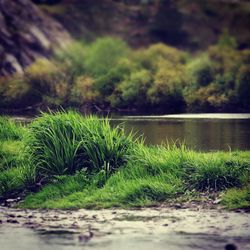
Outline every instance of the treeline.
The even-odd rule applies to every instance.
[[[73,42],[62,50],[57,51],[52,60],[40,59],[26,69],[24,74],[0,79],[0,108],[5,109],[25,108],[30,106],[55,108],[60,107],[73,107],[115,111],[126,110],[134,110],[144,113],[210,112],[250,112],[250,50],[237,50],[237,44],[234,38],[225,33],[220,39],[217,44],[210,47],[205,51],[193,54],[162,44],[154,44],[144,49],[133,50],[122,40],[109,37],[100,38],[88,45],[82,42]]]

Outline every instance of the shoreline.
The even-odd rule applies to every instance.
[[[154,245],[158,242],[165,243],[156,249],[165,249],[166,245],[174,249],[208,249],[212,246],[216,249],[223,249],[226,244],[233,244],[241,249],[249,249],[250,245],[249,235],[250,223],[250,213],[229,211],[225,211],[220,209],[206,209],[197,207],[191,208],[177,208],[157,207],[137,209],[111,209],[91,210],[81,209],[72,211],[66,210],[28,210],[12,209],[0,207],[0,230],[18,230],[19,234],[23,231],[32,230],[35,234],[57,239],[56,244],[71,244],[76,249],[83,246],[97,249],[101,246],[104,249],[117,249],[113,246],[119,245],[123,250],[121,241],[129,242],[135,247],[148,247],[152,244]],[[89,237],[89,232],[91,232],[92,237]]]

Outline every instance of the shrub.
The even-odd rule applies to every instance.
[[[72,80],[72,74],[68,72],[66,68],[63,66],[47,60],[48,59],[39,59],[25,70],[25,79],[31,87],[32,91],[42,98],[45,103],[59,105],[65,102],[67,99],[68,94]]]
[[[213,63],[213,71],[215,75],[215,79],[219,84],[223,85],[228,88],[233,88],[234,86],[237,73],[241,65],[242,61],[240,53],[238,53],[238,51],[233,49],[229,47],[222,48],[218,46],[211,46],[208,50],[208,54],[210,59]]]
[[[169,112],[178,112],[184,109],[184,102],[182,94],[182,88],[185,83],[184,77],[185,79],[183,68],[179,65],[174,66],[166,62],[161,62],[163,63],[159,63],[158,70],[154,76],[153,83],[148,90],[147,94],[150,101],[153,107],[160,108]]]
[[[73,85],[70,96],[70,102],[74,104],[81,105],[83,104],[92,103],[92,104],[96,102],[98,98],[98,92],[95,90],[94,85],[94,81],[91,77],[85,76],[84,75],[77,78],[76,79]]]
[[[237,82],[236,89],[238,100],[242,107],[248,110],[250,109],[250,100],[249,96],[250,90],[250,69],[248,65],[243,65],[240,69],[238,74],[237,77]]]
[[[127,160],[132,142],[132,138],[124,136],[124,131],[119,127],[111,129],[108,120],[101,120],[95,117],[88,117],[84,118],[77,113],[73,112],[64,113],[64,112],[45,114],[33,121],[30,125],[30,133],[26,140],[27,149],[31,154],[33,159],[36,164],[38,174],[49,178],[56,175],[74,174],[77,170],[86,169],[87,173],[99,172],[104,169],[107,173],[111,173],[124,164]]]
[[[185,100],[188,106],[189,111],[207,111],[209,112],[217,110],[225,110],[228,104],[229,104],[233,94],[232,92],[225,93],[224,94],[219,85],[214,84],[209,84],[208,86],[202,87],[196,90],[186,90],[185,95]]]
[[[117,87],[121,94],[120,97],[123,98],[121,102],[123,106],[136,107],[138,108],[147,106],[148,105],[147,96],[147,91],[150,86],[152,81],[152,77],[149,71],[145,70],[139,70],[141,71],[134,72],[125,80]]]
[[[100,38],[95,41],[95,42],[88,46],[87,51],[84,62],[85,64],[86,72],[92,75],[93,76],[98,77],[106,74],[110,69],[116,65],[119,60],[120,59],[127,56],[129,52],[129,49],[126,43],[122,40],[109,37],[103,37],[105,38]]]
[[[250,49],[246,49],[241,51],[242,63],[244,64],[248,64],[249,66],[250,62]]]
[[[186,69],[189,80],[191,84],[192,85],[196,87],[201,86],[206,86],[212,82],[214,78],[213,75],[213,70],[212,63],[208,56],[207,55],[203,55],[198,57],[193,60],[188,64]]]
[[[134,53],[134,59],[142,68],[154,71],[156,70],[158,65],[159,61],[166,61],[173,65],[180,64],[184,64],[186,60],[187,56],[185,53],[173,47],[171,47],[161,43],[157,44],[155,44],[145,49],[140,50]]]
[[[226,48],[236,49],[238,45],[237,44],[236,38],[230,35],[228,31],[229,30],[224,30],[224,31],[219,38],[218,43],[218,47],[223,48],[221,49]]]
[[[86,55],[86,46],[81,42],[76,42],[76,41],[71,43],[62,49],[58,50],[55,54],[55,58],[59,63],[63,63],[71,74],[75,76],[79,76],[85,73],[85,67],[84,62]]]
[[[20,108],[25,107],[41,100],[40,99],[33,91],[31,87],[28,83],[23,77],[24,76],[18,75],[16,74],[11,77],[7,78],[4,78],[0,79],[0,89],[1,87],[0,94],[1,99],[0,103],[2,107],[9,108],[17,109]]]
[[[124,80],[128,78],[131,73],[137,70],[137,65],[128,59],[126,58],[121,58],[114,67],[110,68],[108,72],[105,74],[97,78],[95,83],[95,87],[100,93],[103,97],[104,98],[107,96],[111,95],[115,89],[118,85],[120,83]]]

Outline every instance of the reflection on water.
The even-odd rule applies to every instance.
[[[155,145],[168,142],[180,141],[185,143],[190,148],[203,151],[218,150],[250,150],[250,119],[179,119],[175,118],[169,119],[149,119],[144,117],[140,119],[125,118],[121,119],[113,120],[111,124],[118,124],[124,121],[125,130],[128,132],[132,130],[137,132],[139,134],[144,136],[146,144],[151,144]]]

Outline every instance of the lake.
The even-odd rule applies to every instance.
[[[232,150],[250,150],[250,114],[180,114],[176,115],[150,116],[117,116],[111,115],[111,124],[114,126],[122,123],[126,132],[134,131],[138,136],[141,135],[143,136],[147,145],[158,145],[166,143],[184,142],[188,148],[201,151]],[[29,122],[34,118],[20,117],[12,117],[16,120],[23,122]]]
[[[115,125],[123,123],[127,133],[133,130],[139,135],[143,135],[146,144],[151,145],[158,145],[164,143],[185,142],[188,148],[203,151],[226,150],[250,150],[250,114],[185,114],[183,115],[149,116],[129,116],[117,117],[112,119],[112,124]]]

